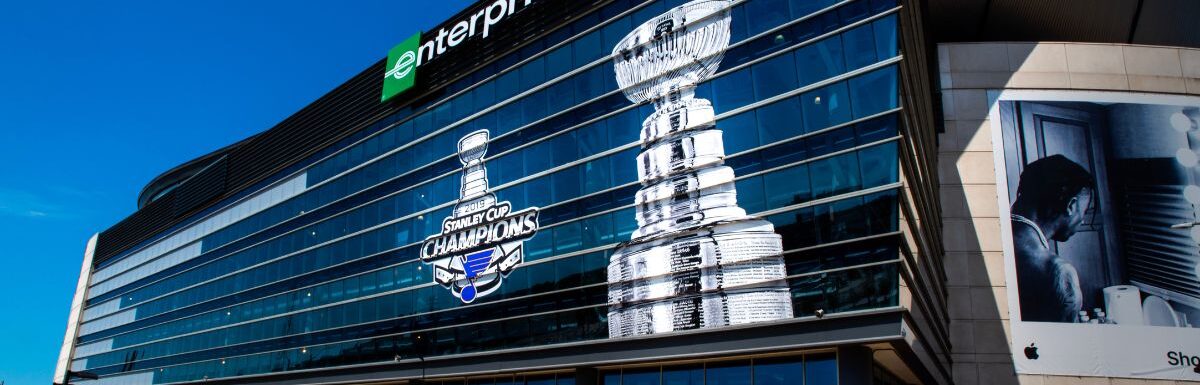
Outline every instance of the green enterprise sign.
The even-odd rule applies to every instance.
[[[418,61],[418,51],[420,44],[420,31],[398,45],[389,50],[381,100],[385,102],[395,96],[409,89],[414,85]]]

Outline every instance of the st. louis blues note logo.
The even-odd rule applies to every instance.
[[[486,169],[483,162],[489,138],[488,130],[479,130],[464,136],[458,143],[458,154],[463,167],[461,195],[450,217],[443,219],[440,233],[427,237],[421,248],[421,258],[424,263],[433,265],[434,280],[447,288],[465,303],[469,303],[498,289],[506,276],[523,262],[523,242],[534,236],[538,228],[538,208],[529,208],[514,212],[509,202],[497,202],[497,198],[489,191]]]

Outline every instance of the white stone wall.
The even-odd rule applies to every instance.
[[[1113,378],[1016,375],[1011,358],[1007,289],[1002,249],[993,152],[988,91],[1006,89],[1040,89],[1126,91],[1200,95],[1200,50],[1106,44],[1064,43],[962,43],[938,45],[938,54],[946,133],[939,135],[939,173],[944,224],[944,236],[954,380],[959,385],[994,384],[1051,385],[1058,384],[1173,384],[1173,381],[1153,381]]]

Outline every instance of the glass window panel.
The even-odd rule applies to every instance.
[[[856,190],[860,187],[861,183],[859,176],[857,156],[854,152],[820,160],[810,163],[813,198],[816,199],[844,193]]]
[[[806,356],[805,363],[805,385],[837,385],[837,368],[836,355],[831,354],[813,355]]]
[[[552,78],[567,73],[573,68],[572,63],[572,46],[568,44],[549,52],[546,56],[546,71],[548,76]]]
[[[809,85],[845,72],[845,65],[840,36],[835,35],[810,45],[803,47],[796,51],[795,55],[800,86]]]
[[[793,19],[802,17],[829,6],[837,2],[839,0],[790,0],[789,2],[791,6],[791,15]]]
[[[754,385],[785,385],[802,384],[804,380],[804,373],[803,358],[799,356],[793,357],[755,360],[754,365]]]
[[[805,202],[811,199],[811,192],[807,165],[800,165],[789,169],[773,172],[763,176],[767,198],[767,207],[773,209]]]
[[[514,126],[518,128],[546,117],[548,114],[548,91],[539,91],[526,96],[520,101],[523,111],[523,120]]]
[[[581,249],[588,249],[611,243],[613,243],[615,230],[613,219],[611,214],[606,214],[582,220],[582,233],[583,237]]]
[[[553,200],[559,202],[580,196],[581,190],[581,178],[580,167],[572,167],[555,172],[552,176]]]
[[[654,368],[634,369],[628,369],[623,372],[622,385],[657,385],[661,384],[661,375],[658,367],[652,367]]]
[[[554,234],[555,254],[558,255],[579,250],[582,244],[582,240],[581,227],[580,222],[576,221],[554,227],[553,230]]]
[[[542,84],[546,79],[545,57],[543,56],[532,60],[522,65],[519,70],[521,79],[522,91],[531,89]]]
[[[735,154],[756,147],[759,143],[757,121],[755,111],[748,111],[719,121],[716,126],[723,131],[723,140],[726,154]]]
[[[601,35],[600,31],[594,31],[579,38],[572,43],[575,52],[574,59],[574,67],[578,68],[595,60],[603,55],[603,50],[601,46]]]
[[[496,87],[495,96],[497,102],[505,100],[520,92],[520,75],[519,71],[511,71],[495,79]]]
[[[574,89],[572,81],[561,81],[548,88],[545,92],[548,98],[548,112],[552,114],[567,110],[574,105]]]
[[[578,143],[580,151],[580,156],[585,157],[590,156],[608,150],[609,146],[607,126],[604,122],[596,122],[577,129]]]
[[[554,236],[552,231],[539,231],[535,236],[524,242],[525,261],[531,261],[547,257],[551,255],[553,251]]]
[[[896,56],[898,53],[898,43],[897,39],[898,27],[895,15],[890,15],[872,23],[875,35],[875,42],[877,59],[882,60]]]
[[[842,33],[847,69],[857,69],[871,64],[876,62],[876,51],[874,41],[874,30],[870,24],[867,24]]]
[[[579,159],[579,147],[576,139],[576,135],[574,131],[570,131],[556,136],[545,142],[548,143],[548,149],[552,159],[552,166],[559,166]]]
[[[752,66],[754,90],[756,99],[760,101],[779,94],[795,89],[798,85],[795,57],[784,54]],[[759,3],[755,1],[750,4]]]
[[[865,149],[859,151],[859,159],[861,163],[863,188],[875,187],[891,183],[898,182],[898,157],[897,146],[895,142],[891,142]]]
[[[736,362],[725,362],[708,364],[706,370],[706,385],[751,385],[751,369],[749,361],[740,361]]]
[[[615,47],[619,41],[627,35],[633,28],[632,19],[628,16],[616,20],[608,24],[601,29],[603,38],[602,47]]]
[[[582,167],[584,168],[584,188],[583,193],[585,194],[597,192],[608,188],[612,186],[612,168],[610,158],[606,157],[585,163]]]
[[[858,76],[849,80],[851,97],[854,102],[854,114],[857,119],[895,108],[898,104],[898,81],[895,66],[888,67]]]
[[[780,25],[789,20],[789,0],[758,0],[747,2],[745,6],[747,13],[754,16],[754,20],[749,26],[750,29],[749,34],[754,35]]]
[[[672,367],[664,367],[662,371],[662,385],[704,385],[704,370],[702,365],[691,365],[690,366]]]
[[[643,119],[640,115],[638,109],[632,109],[610,117],[605,120],[605,128],[609,133],[610,138],[609,142],[610,146],[614,147],[636,142],[639,140],[639,135]]]
[[[803,133],[803,121],[801,117],[801,110],[799,98],[789,98],[757,109],[758,127],[760,144],[767,144],[796,136]]]
[[[754,92],[753,87],[746,86],[754,83],[750,69],[746,68],[734,72],[720,77],[712,81],[714,98],[713,103],[716,114],[721,114],[746,105],[754,101]]]
[[[767,210],[764,192],[763,181],[761,177],[749,177],[736,182],[735,184],[739,206],[746,210],[749,213],[757,213]]]
[[[812,132],[851,120],[851,111],[845,83],[839,82],[820,89],[804,93],[800,99],[802,104],[803,118],[805,125],[805,132]]]

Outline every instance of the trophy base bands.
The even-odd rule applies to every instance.
[[[608,277],[610,283],[630,281],[693,271],[705,268],[748,266],[766,263],[778,263],[782,269],[782,244],[780,235],[761,229],[771,229],[770,223],[762,220],[751,219],[720,225],[673,237],[621,247],[610,259]],[[727,284],[735,284],[727,280]]]
[[[628,307],[610,307],[608,316],[610,337],[623,337],[654,334],[686,330],[744,324],[793,318],[790,291],[785,287],[742,292],[733,291],[707,294],[683,298],[676,298]]]

